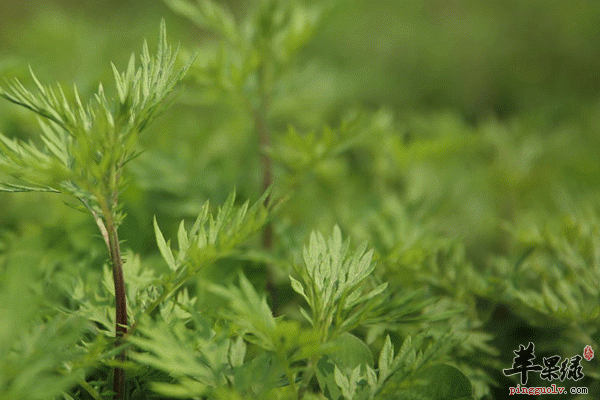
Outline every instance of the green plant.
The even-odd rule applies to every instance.
[[[42,85],[31,71],[38,92],[32,92],[16,79],[8,89],[0,91],[1,97],[37,113],[42,131],[41,140],[44,146],[40,149],[34,143],[22,143],[0,136],[0,166],[3,172],[14,178],[14,182],[3,183],[0,189],[8,192],[35,191],[65,193],[75,197],[93,217],[104,240],[109,254],[112,267],[116,304],[115,329],[117,337],[122,337],[128,330],[127,303],[123,273],[123,261],[118,233],[118,227],[123,218],[119,196],[125,185],[124,168],[139,152],[137,145],[138,136],[163,108],[166,98],[183,75],[186,68],[175,71],[175,54],[167,44],[165,23],[162,22],[157,56],[151,57],[146,42],[143,48],[140,67],[136,68],[134,54],[130,58],[127,70],[122,74],[112,64],[118,97],[114,102],[108,102],[102,84],[89,104],[83,105],[76,87],[73,92],[74,101],[70,101],[60,84],[55,88]],[[118,398],[123,398],[125,378],[122,369],[116,368],[114,387]],[[123,361],[126,353],[122,352],[119,358]]]
[[[152,376],[168,376],[167,382],[152,383],[151,389],[169,396],[207,396],[217,398],[312,398],[315,384],[327,398],[370,399],[410,388],[418,371],[445,368],[449,376],[461,373],[440,363],[453,344],[452,336],[416,327],[412,335],[401,335],[403,346],[395,358],[391,338],[387,336],[376,368],[369,346],[353,332],[394,320],[400,323],[424,323],[449,318],[456,312],[427,316],[420,313],[433,302],[422,298],[423,292],[386,292],[387,284],[374,275],[373,251],[366,252],[366,243],[349,255],[349,241],[342,242],[341,231],[337,226],[328,242],[321,234],[312,234],[301,265],[293,263],[297,278],[291,277],[291,287],[307,301],[310,310],[298,309],[311,326],[293,318],[274,317],[270,307],[242,273],[238,287],[198,281],[196,289],[188,283],[213,264],[236,257],[244,259],[267,258],[271,267],[283,267],[281,259],[271,258],[272,228],[270,221],[282,204],[275,208],[268,191],[253,205],[236,205],[233,193],[215,215],[206,202],[190,230],[182,220],[177,233],[178,252],[174,253],[154,219],[154,229],[159,250],[169,270],[162,274],[143,267],[134,253],[123,258],[117,229],[124,219],[119,196],[125,188],[124,168],[139,154],[138,135],[163,108],[165,100],[189,66],[175,70],[176,54],[168,46],[163,22],[156,57],[151,57],[145,44],[138,69],[133,55],[124,74],[113,65],[117,99],[109,103],[101,85],[91,102],[84,107],[76,87],[70,95],[60,87],[43,86],[31,72],[37,91],[32,93],[16,79],[0,96],[35,113],[39,116],[42,146],[1,137],[1,171],[13,179],[2,183],[2,189],[9,192],[32,191],[63,193],[75,197],[83,206],[75,207],[91,214],[108,249],[111,268],[103,268],[100,290],[94,290],[92,278],[78,278],[75,284],[61,289],[67,292],[71,305],[58,311],[91,321],[106,334],[114,323],[117,348],[111,351],[95,332],[76,346],[88,358],[77,364],[75,354],[65,360],[65,377],[76,364],[79,368],[77,383],[92,398],[104,397],[106,389],[89,384],[81,375],[101,361],[113,368],[115,398],[126,398],[124,369],[129,368],[136,377],[141,366],[147,366]],[[211,83],[240,97],[252,119],[262,147],[263,191],[273,184],[272,157],[297,168],[279,192],[296,188],[303,175],[356,144],[361,121],[344,123],[339,130],[325,128],[322,137],[301,136],[291,129],[271,151],[272,103],[278,85],[299,49],[310,39],[326,12],[321,6],[307,9],[298,4],[268,1],[252,12],[244,24],[256,28],[243,30],[225,10],[208,1],[199,2],[197,9],[182,1],[171,1],[173,8],[220,32],[229,41],[227,54],[215,66],[221,79]],[[195,305],[199,300],[188,291],[225,300],[224,309]],[[239,246],[263,228],[262,252],[252,252]],[[289,155],[301,149],[312,153],[306,162],[296,163]],[[115,299],[115,318],[105,313],[112,295]],[[199,72],[212,77],[211,68],[193,69],[197,80]],[[460,388],[460,396],[470,396],[470,383]],[[127,362],[125,347],[133,345],[136,349]],[[256,368],[262,369],[259,386],[254,378]],[[65,380],[62,387],[72,386],[74,381]]]
[[[546,356],[570,357],[598,344],[598,256],[600,247],[596,181],[597,103],[575,114],[550,108],[533,113],[502,109],[502,100],[529,98],[523,93],[487,93],[498,77],[480,73],[476,93],[462,92],[464,55],[447,59],[447,43],[475,40],[482,31],[499,41],[503,36],[491,23],[481,30],[474,16],[479,13],[494,22],[514,13],[488,6],[440,8],[439,2],[420,0],[410,4],[299,0],[262,0],[225,4],[208,0],[165,0],[165,4],[178,15],[169,26],[190,41],[175,52],[168,46],[163,22],[155,57],[144,44],[139,67],[133,55],[124,73],[112,66],[116,89],[97,89],[95,63],[102,58],[101,43],[110,43],[110,56],[119,59],[120,12],[135,10],[129,37],[165,9],[113,3],[102,12],[109,20],[78,24],[58,6],[49,9],[61,24],[45,24],[42,17],[32,19],[35,47],[52,46],[54,63],[60,42],[74,54],[95,53],[77,68],[78,90],[43,85],[32,72],[31,84],[12,79],[0,90],[0,95],[18,106],[0,109],[0,189],[0,225],[0,397],[10,399],[92,399],[123,398],[376,400],[395,399],[503,399],[519,377],[503,375],[520,343],[536,342],[536,363]],[[590,388],[589,398],[599,397],[597,360],[584,361],[585,379],[560,384]],[[1,73],[20,77],[21,59],[0,60]],[[452,75],[460,76],[455,87],[442,89],[437,99],[430,91]],[[459,111],[431,106],[451,96]],[[504,60],[510,45],[485,48]],[[172,98],[174,111],[151,123]],[[465,24],[473,31],[448,32],[445,27]],[[551,383],[530,374],[530,385],[547,386]],[[581,33],[594,24],[576,15]],[[523,72],[488,66],[502,76]],[[62,59],[67,73],[77,56]],[[35,67],[36,75],[48,75],[43,62]],[[366,66],[373,58],[398,61]],[[587,36],[574,32],[565,43]],[[46,191],[38,196],[16,192]],[[169,96],[177,84],[178,97]]]
[[[310,312],[300,309],[311,326],[307,327],[299,321],[273,317],[271,309],[244,275],[240,275],[240,287],[200,283],[199,291],[225,299],[228,306],[214,317],[200,316],[194,306],[196,298],[188,295],[187,283],[214,262],[249,253],[239,247],[248,237],[265,226],[274,212],[268,192],[254,205],[235,206],[236,195],[232,194],[213,218],[207,202],[189,231],[181,221],[177,235],[179,251],[174,254],[155,220],[154,227],[159,249],[169,269],[168,273],[158,275],[142,268],[136,255],[122,256],[117,229],[123,219],[119,197],[124,187],[124,167],[138,155],[137,137],[162,108],[166,98],[188,67],[175,71],[175,54],[167,44],[163,23],[156,57],[151,57],[145,44],[138,70],[133,55],[126,71],[120,74],[113,64],[117,95],[114,104],[107,101],[102,85],[88,106],[84,106],[75,87],[72,102],[60,86],[55,89],[42,85],[32,73],[37,92],[31,92],[17,80],[0,93],[7,100],[31,110],[40,116],[42,147],[2,137],[2,171],[14,179],[3,183],[2,189],[9,192],[38,191],[65,193],[76,198],[94,219],[108,250],[112,269],[112,288],[109,269],[104,268],[103,291],[91,295],[89,283],[80,278],[70,290],[75,307],[62,313],[79,315],[107,330],[111,322],[102,306],[113,292],[116,300],[114,323],[118,346],[115,352],[95,346],[103,358],[116,353],[118,362],[113,362],[115,399],[126,397],[124,368],[130,367],[125,357],[124,342],[137,348],[130,356],[137,363],[168,374],[175,382],[153,384],[152,388],[162,394],[174,396],[246,397],[259,398],[312,396],[310,388],[316,381],[328,398],[372,398],[385,390],[393,379],[399,384],[443,357],[451,338],[430,332],[406,338],[400,354],[395,359],[389,335],[380,357],[378,374],[369,347],[350,331],[391,318],[418,317],[420,307],[428,303],[418,301],[414,295],[384,294],[387,285],[370,276],[375,268],[365,244],[353,254],[348,255],[349,242],[342,243],[340,228],[336,227],[329,241],[314,233],[304,251],[304,267],[295,266],[298,279],[290,277],[292,288],[308,302]],[[244,62],[250,63],[246,74],[257,74],[256,108],[251,107],[263,147],[270,143],[266,108],[271,95],[273,74],[290,55],[274,53],[281,38],[270,29],[272,7],[282,6],[274,2],[257,14],[264,30],[240,43],[239,51],[256,54]],[[221,28],[233,29],[226,14],[210,2],[202,2],[199,10]],[[290,30],[286,40],[290,52],[305,40],[307,32]],[[264,187],[271,185],[270,157],[264,155]],[[285,8],[277,12],[291,13],[288,17],[297,24],[303,11],[295,8]],[[93,398],[103,396],[92,386],[79,378],[78,382]],[[259,387],[251,377],[258,366],[264,370]],[[267,251],[270,246],[268,227],[262,242]],[[128,323],[128,305],[134,316],[134,324]],[[253,346],[251,357],[246,357],[247,342]],[[468,397],[470,385],[465,385],[460,393]],[[310,24],[301,23],[303,30],[312,29]],[[201,350],[190,358],[192,348]],[[372,387],[365,391],[365,378]],[[420,350],[430,340],[433,346]],[[224,30],[232,40],[237,36]],[[94,365],[93,359],[81,369]],[[297,25],[283,25],[289,30]]]
[[[327,242],[322,235],[314,234],[304,252],[304,264],[297,267],[300,280],[292,279],[292,287],[308,300],[312,315],[302,312],[311,323],[311,327],[302,326],[298,321],[274,317],[265,297],[261,297],[242,273],[239,279],[239,287],[209,284],[207,290],[228,301],[218,313],[218,319],[226,321],[225,325],[212,321],[193,308],[194,298],[176,302],[185,314],[174,321],[172,315],[165,314],[157,321],[140,329],[142,336],[128,339],[141,350],[131,355],[136,361],[167,372],[176,379],[176,383],[155,383],[154,389],[164,395],[178,397],[206,396],[210,398],[305,398],[315,375],[321,389],[327,398],[366,399],[394,397],[402,387],[411,392],[409,381],[421,372],[432,378],[427,384],[438,387],[432,376],[460,376],[461,384],[453,389],[462,398],[470,398],[470,382],[454,368],[437,364],[452,343],[450,335],[430,331],[407,337],[396,357],[388,335],[379,358],[377,373],[371,351],[365,343],[350,332],[358,327],[377,323],[395,314],[398,319],[418,316],[420,307],[416,306],[414,296],[397,298],[383,295],[387,284],[381,284],[362,297],[363,288],[372,286],[366,281],[373,268],[370,253],[364,254],[364,246],[351,255],[347,254],[349,243],[342,243],[340,230],[336,227],[332,236]],[[201,253],[211,252],[209,237],[191,233],[193,246],[182,245],[191,235],[180,228],[180,251],[176,259],[193,259],[192,265],[206,265],[188,252],[195,252],[201,242]],[[162,253],[169,264],[175,259],[168,247],[163,247]],[[228,209],[223,209],[217,217],[217,221],[227,220]],[[443,397],[447,390],[438,386],[439,395]],[[422,316],[423,321],[432,321],[432,317]],[[250,354],[247,342],[255,348]],[[165,243],[158,231],[159,243]],[[168,327],[171,323],[177,324],[173,330]]]

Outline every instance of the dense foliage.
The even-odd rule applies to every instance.
[[[535,344],[536,364],[544,358],[571,359],[600,343],[600,203],[598,199],[598,102],[600,46],[600,5],[577,1],[567,13],[562,2],[471,1],[457,5],[435,0],[405,2],[283,1],[165,0],[161,2],[107,2],[101,11],[87,2],[70,9],[68,2],[39,2],[36,9],[12,1],[3,6],[0,71],[5,80],[0,87],[0,283],[0,398],[9,399],[185,398],[190,399],[504,399],[516,385],[525,386],[518,375],[507,375],[520,345]],[[527,387],[585,387],[589,393],[570,397],[589,400],[600,395],[598,359],[583,359],[580,379],[547,380],[530,372]],[[146,38],[159,38],[157,47],[144,43],[140,55],[127,55]]]

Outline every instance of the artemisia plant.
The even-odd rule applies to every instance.
[[[124,170],[127,163],[139,153],[138,136],[164,108],[165,101],[188,68],[175,68],[177,53],[167,43],[165,24],[162,20],[157,53],[151,57],[146,41],[143,46],[140,65],[136,67],[136,57],[132,54],[125,72],[121,73],[112,64],[118,97],[111,101],[107,100],[102,84],[89,103],[84,105],[75,86],[71,93],[65,92],[61,86],[52,87],[43,85],[31,71],[36,90],[31,91],[15,78],[6,89],[0,89],[0,95],[11,102],[31,110],[38,115],[41,129],[38,144],[21,142],[0,135],[0,171],[14,179],[0,184],[0,190],[14,192],[35,191],[65,193],[74,196],[93,217],[104,240],[109,253],[113,271],[116,304],[115,329],[117,340],[128,331],[127,304],[118,229],[123,217],[119,195],[124,187]],[[125,376],[123,369],[115,368],[114,387],[116,398],[124,398]],[[125,354],[121,351],[119,358],[124,361]]]

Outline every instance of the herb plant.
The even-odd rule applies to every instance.
[[[145,42],[140,57],[131,56],[124,71],[111,64],[115,90],[100,86],[86,103],[81,90],[45,85],[30,68],[31,82],[9,78],[0,89],[0,96],[25,111],[16,127],[33,113],[40,127],[30,142],[19,128],[0,136],[0,190],[12,199],[26,199],[18,192],[39,192],[54,223],[0,222],[0,397],[8,399],[269,399],[370,400],[403,399],[454,400],[503,398],[499,389],[516,385],[518,378],[502,376],[519,344],[535,341],[538,356],[579,354],[584,345],[598,347],[600,221],[596,197],[571,198],[554,185],[552,174],[544,171],[573,165],[573,161],[519,124],[498,120],[470,123],[450,112],[408,113],[400,116],[386,107],[368,107],[335,94],[331,88],[350,78],[311,59],[339,10],[350,6],[341,1],[262,0],[241,6],[238,14],[214,0],[164,0],[165,10],[199,41],[175,50],[168,44],[164,19],[154,55]],[[559,210],[550,215],[524,206],[533,180],[542,194],[549,186],[561,193]],[[585,364],[585,379],[565,386],[589,386],[592,397],[598,390],[596,361]],[[563,144],[565,129],[555,128],[547,142]],[[471,195],[483,188],[493,205]],[[53,194],[71,207],[51,204]],[[546,381],[532,377],[532,384],[545,387]]]
[[[115,311],[115,330],[118,337],[122,337],[128,330],[127,302],[123,272],[123,260],[117,228],[122,221],[121,206],[118,196],[124,187],[123,171],[126,164],[134,158],[139,150],[136,148],[138,136],[162,109],[166,98],[185,72],[185,68],[178,71],[174,68],[176,54],[167,44],[165,25],[163,21],[157,55],[151,57],[146,42],[143,48],[140,67],[136,68],[134,54],[130,59],[126,72],[120,73],[112,64],[118,96],[113,103],[107,101],[102,84],[89,104],[84,106],[75,86],[73,90],[74,101],[70,101],[60,85],[55,88],[42,85],[31,71],[38,92],[32,92],[16,79],[7,89],[0,92],[1,96],[14,103],[29,109],[38,115],[44,147],[40,150],[34,143],[22,143],[0,136],[2,155],[0,161],[3,171],[15,178],[15,182],[3,183],[2,190],[15,192],[22,191],[39,191],[69,194],[78,200],[94,219],[107,247],[112,268],[116,306]],[[124,396],[124,371],[120,368],[115,368],[114,386],[118,399]],[[119,358],[124,361],[125,353],[121,352]]]

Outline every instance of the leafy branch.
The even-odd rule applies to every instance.
[[[328,241],[321,234],[313,233],[304,252],[305,267],[297,268],[301,281],[292,278],[292,287],[305,298],[311,307],[312,315],[302,312],[314,326],[305,329],[299,322],[287,320],[284,316],[275,318],[264,295],[259,294],[247,278],[240,273],[239,286],[231,284],[224,286],[207,283],[209,290],[228,301],[228,305],[217,314],[220,322],[212,322],[192,307],[194,300],[184,295],[175,302],[184,313],[174,320],[161,310],[160,320],[152,323],[145,314],[140,317],[139,335],[130,337],[129,341],[138,348],[132,356],[137,361],[168,373],[176,382],[154,382],[153,387],[158,393],[173,397],[204,396],[211,399],[237,398],[241,399],[304,398],[315,376],[324,395],[330,399],[360,399],[391,398],[392,394],[407,391],[415,393],[424,375],[432,386],[437,388],[436,378],[460,380],[460,393],[467,399],[471,389],[467,378],[455,368],[439,363],[454,343],[454,333],[439,333],[431,329],[406,337],[396,356],[390,336],[386,336],[376,369],[370,348],[349,330],[378,318],[383,309],[377,300],[386,288],[385,283],[365,292],[365,281],[373,273],[372,252],[361,246],[354,252],[349,252],[349,241],[342,241],[340,230],[337,226]],[[163,258],[176,270],[194,268],[189,249],[197,247],[198,239],[181,225],[178,233],[181,251],[175,255],[157,227],[157,239]],[[402,310],[387,315],[405,316],[415,312],[413,296],[392,302]],[[203,246],[219,242],[217,230],[211,228],[199,239]],[[235,211],[229,206],[225,206],[229,211],[220,219],[221,211],[215,220],[228,221],[242,220],[226,216],[243,215],[244,205]],[[262,207],[261,199],[252,207]],[[192,231],[201,231],[196,223]],[[201,220],[210,221],[205,215]]]
[[[266,1],[257,3],[239,22],[227,8],[211,0],[165,0],[166,4],[175,12],[183,16],[201,29],[215,34],[220,41],[218,51],[203,58],[205,65],[193,65],[190,75],[202,91],[196,95],[196,99],[205,95],[208,88],[233,96],[242,106],[244,111],[251,119],[262,170],[261,185],[263,191],[274,184],[273,160],[269,152],[275,131],[273,124],[275,102],[284,98],[288,101],[290,96],[281,93],[281,83],[287,70],[291,69],[300,51],[316,34],[332,11],[337,0],[303,5],[301,1]],[[262,246],[265,250],[271,249],[274,242],[273,226],[268,222],[263,229]],[[274,290],[275,274],[271,269],[267,285],[270,289],[275,308],[277,308],[277,294]]]
[[[157,54],[151,57],[146,41],[143,46],[140,66],[136,68],[135,56],[131,55],[126,72],[121,73],[112,65],[118,97],[115,101],[107,101],[102,84],[90,101],[84,107],[76,87],[73,88],[73,102],[59,84],[54,88],[41,84],[35,75],[31,74],[37,90],[31,93],[18,79],[10,83],[7,89],[0,89],[0,96],[37,114],[42,132],[40,137],[44,147],[40,148],[31,143],[24,144],[0,135],[0,170],[15,178],[15,183],[9,182],[0,185],[0,191],[46,191],[70,194],[79,200],[93,217],[108,249],[113,270],[116,304],[116,333],[118,338],[127,332],[127,306],[123,273],[123,263],[117,229],[123,217],[120,211],[119,194],[124,188],[123,170],[126,164],[138,154],[136,147],[139,134],[164,108],[165,101],[188,68],[175,69],[177,50],[173,51],[167,43],[165,24],[162,20]],[[123,370],[115,369],[115,388],[117,399],[124,396],[125,377]],[[125,354],[121,353],[120,358],[124,359]]]
[[[303,251],[305,268],[295,268],[302,281],[301,282],[290,276],[292,288],[304,298],[310,306],[311,314],[301,309],[303,315],[319,332],[323,332],[323,340],[327,341],[342,332],[350,330],[354,327],[355,316],[369,300],[382,293],[387,287],[387,283],[382,283],[367,293],[362,290],[363,283],[375,269],[374,265],[371,261],[373,256],[373,250],[366,251],[366,243],[361,246],[352,254],[348,254],[349,246],[349,241],[342,242],[340,229],[336,226],[330,239],[326,241],[322,234],[313,232],[310,237],[309,245]]]
[[[252,235],[262,228],[268,220],[270,212],[276,210],[278,205],[268,207],[264,205],[268,192],[264,194],[251,206],[248,200],[240,206],[235,206],[236,193],[232,192],[223,205],[214,214],[209,211],[210,207],[209,202],[205,203],[192,227],[187,231],[183,220],[180,224],[177,233],[179,251],[175,255],[171,249],[170,240],[166,241],[155,219],[154,228],[159,249],[171,272],[158,282],[162,292],[159,297],[148,306],[142,313],[148,315],[173,294],[187,281],[208,265],[218,260],[235,254],[238,247]]]

